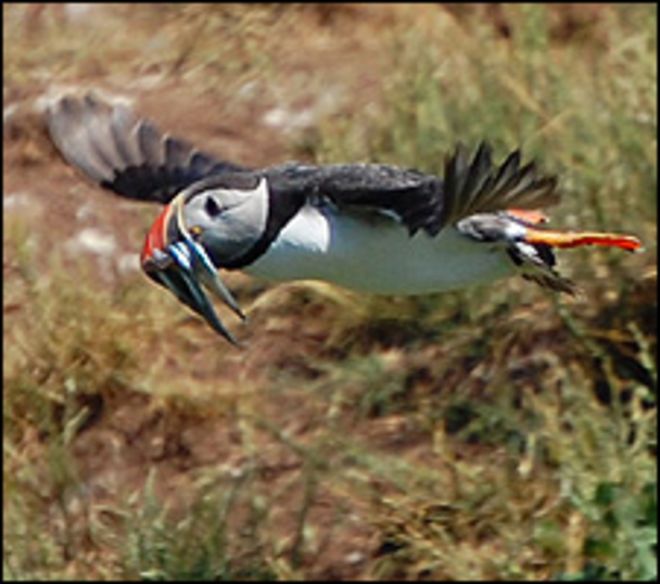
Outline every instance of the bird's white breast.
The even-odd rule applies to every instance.
[[[492,244],[472,240],[451,227],[444,228],[435,238],[420,230],[411,238],[406,228],[392,219],[372,213],[346,213],[330,208],[321,208],[307,204],[284,228],[273,242],[266,253],[244,270],[250,274],[278,281],[312,279],[333,282],[352,289],[368,292],[388,294],[418,294],[457,288],[490,281],[514,274],[514,266],[503,249]]]

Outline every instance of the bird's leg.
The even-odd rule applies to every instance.
[[[586,231],[582,232],[566,232],[551,230],[539,229],[528,227],[523,240],[528,243],[533,244],[544,244],[551,247],[564,248],[568,248],[586,245],[594,245],[616,247],[629,251],[643,251],[642,243],[637,237],[629,235]]]

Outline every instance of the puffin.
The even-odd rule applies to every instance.
[[[221,270],[239,270],[270,281],[319,280],[361,292],[391,295],[422,295],[489,283],[516,275],[558,292],[573,294],[577,286],[557,271],[555,249],[589,245],[608,246],[636,252],[643,248],[639,238],[625,234],[549,229],[545,209],[560,202],[557,177],[540,172],[534,161],[524,163],[519,149],[514,150],[499,163],[493,163],[493,148],[484,140],[472,152],[460,142],[444,161],[441,175],[381,163],[310,164],[290,161],[261,168],[248,167],[204,152],[187,141],[159,130],[152,122],[136,114],[126,102],[92,91],[62,94],[49,101],[44,112],[49,135],[64,160],[97,185],[125,198],[163,205],[146,235],[140,256],[141,267],[151,280],[167,289],[231,343],[239,344],[216,312],[210,296],[218,297],[243,321],[246,316],[221,277]]]

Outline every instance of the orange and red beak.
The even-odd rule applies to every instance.
[[[180,195],[164,208],[153,224],[148,233],[140,256],[142,268],[149,277],[172,292],[179,300],[205,319],[213,329],[233,344],[239,345],[232,334],[224,327],[202,285],[211,291],[244,320],[245,317],[237,303],[220,278],[217,270],[203,246],[192,236],[183,222],[182,209],[184,201]]]

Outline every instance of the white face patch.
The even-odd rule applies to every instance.
[[[218,263],[229,261],[247,252],[260,238],[265,231],[268,214],[268,185],[266,179],[262,178],[254,189],[248,190],[217,188],[211,188],[198,193],[185,203],[183,211],[183,219],[188,230],[197,234],[197,238]]]

